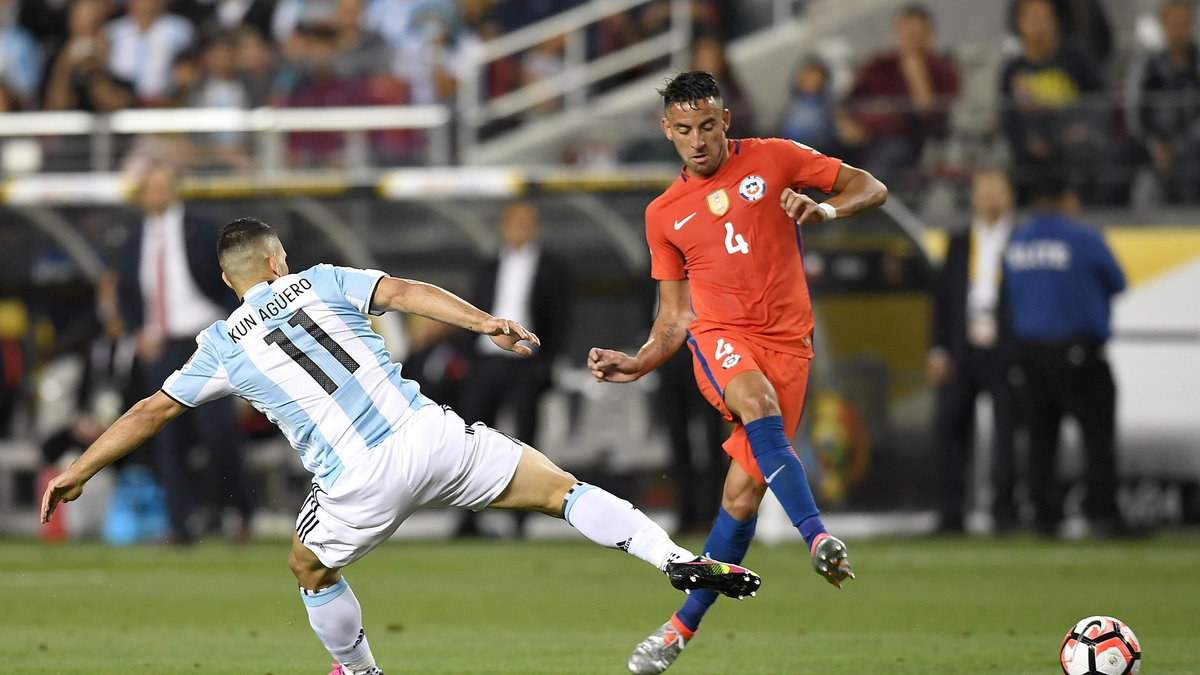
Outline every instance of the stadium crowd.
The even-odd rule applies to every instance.
[[[725,43],[751,29],[766,12],[761,2],[693,1],[693,66],[716,72],[739,105],[734,132],[744,135],[784,135],[843,156],[889,180],[902,194],[937,178],[965,182],[967,168],[938,154],[952,134],[957,107],[995,105],[987,134],[1004,146],[1020,193],[1051,163],[1070,163],[1073,184],[1086,204],[1123,205],[1145,192],[1153,202],[1195,201],[1200,151],[1200,82],[1192,1],[1164,0],[1154,19],[1116,33],[1101,0],[1015,0],[1010,3],[1008,32],[993,45],[1001,52],[993,101],[970,100],[954,51],[937,45],[938,16],[920,3],[906,6],[895,17],[893,47],[878,54],[856,49],[844,57],[808,52],[799,55],[788,101],[780,116],[756,114],[724,55]],[[189,107],[325,106],[454,103],[456,90],[486,42],[585,3],[580,0],[91,0],[0,0],[0,111],[67,110],[110,112],[131,108]],[[528,50],[487,63],[477,80],[486,101],[565,71],[566,35],[552,35]],[[658,0],[610,16],[587,29],[587,59],[593,59],[664,33],[670,26],[670,2]],[[255,161],[244,133],[213,133],[171,150],[192,168],[249,169]],[[340,136],[308,133],[292,136],[288,156],[295,166],[337,165]],[[377,162],[404,163],[423,142],[410,132],[375,132],[370,140]],[[513,128],[563,107],[553,98],[521,114],[494,121],[481,130],[485,136]],[[620,162],[663,158],[636,141],[612,152]],[[602,80],[591,88],[603,91],[663,64],[649,62]],[[589,154],[576,146],[564,159],[586,161]],[[43,170],[75,170],[86,167],[50,163]],[[70,144],[70,139],[43,139],[42,143]],[[68,156],[51,148],[46,157]]]

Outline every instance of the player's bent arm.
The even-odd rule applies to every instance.
[[[377,286],[371,304],[371,309],[377,311],[397,311],[416,314],[478,332],[490,315],[472,305],[458,296],[433,284],[412,280],[389,277],[383,277]]]
[[[667,360],[679,349],[686,337],[687,327],[694,318],[690,295],[690,282],[686,280],[665,280],[659,282],[659,309],[648,340],[639,350],[636,357],[641,375],[654,370]]]
[[[400,311],[419,315],[490,336],[499,346],[523,355],[530,355],[531,349],[515,343],[519,340],[529,341],[536,345],[540,343],[537,337],[516,322],[494,317],[454,294],[433,284],[412,280],[384,276],[377,286],[371,301],[371,309],[377,311]]]
[[[685,338],[687,326],[693,318],[691,306],[689,281],[685,280],[659,281],[659,309],[648,340],[633,357],[618,351],[593,348],[589,354],[589,369],[598,381],[627,382],[635,380],[658,367],[677,351]]]
[[[844,218],[881,205],[887,200],[888,190],[886,186],[867,171],[842,163],[832,189],[837,194],[824,202],[833,208],[837,218]]]
[[[64,472],[50,481],[43,499],[41,519],[47,523],[58,501],[72,501],[81,494],[84,484],[103,468],[123,457],[160,431],[165,424],[181,414],[189,408],[159,391],[135,404],[111,426]]]

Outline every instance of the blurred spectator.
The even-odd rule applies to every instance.
[[[539,336],[541,344],[530,358],[518,357],[495,346],[490,339],[476,340],[472,347],[468,372],[460,387],[459,411],[467,422],[481,421],[495,428],[504,412],[512,415],[515,425],[508,431],[518,438],[535,444],[541,398],[552,386],[552,366],[563,345],[570,322],[571,284],[568,269],[558,257],[543,248],[539,240],[540,216],[538,208],[531,200],[516,200],[505,205],[498,224],[501,246],[498,254],[475,269],[469,301],[493,315],[512,318]],[[460,535],[479,534],[474,511],[465,511],[458,531]],[[517,531],[520,536],[524,517],[517,514]]]
[[[915,3],[900,10],[894,22],[895,50],[874,57],[861,68],[847,97],[846,104],[850,117],[847,142],[859,148],[854,161],[894,189],[905,187],[914,177],[907,171],[920,160],[927,139],[946,133],[949,107],[959,93],[959,77],[954,64],[947,58],[934,52],[934,20],[928,9]]]
[[[107,69],[109,43],[104,34],[104,23],[108,6],[106,0],[76,0],[70,5],[67,16],[67,40],[50,60],[51,66],[45,87],[44,100],[46,110],[80,110],[90,112],[111,112],[129,107],[135,102],[132,83],[116,78]]]
[[[217,233],[210,224],[194,218],[179,198],[179,174],[170,166],[158,165],[150,167],[141,178],[137,199],[143,217],[133,228],[117,270],[120,316],[127,333],[135,337],[140,376],[138,395],[144,396],[156,391],[175,370],[182,367],[196,348],[195,335],[223,315],[236,298],[223,286],[213,246]],[[241,519],[235,538],[248,537],[252,507],[249,481],[243,465],[236,420],[230,399],[222,399],[200,407],[186,418],[169,423],[151,442],[167,498],[173,542],[183,544],[193,543],[197,533],[191,521],[197,484],[189,478],[188,455],[196,437],[207,450],[215,487],[223,501],[231,501]],[[213,512],[207,529],[219,524],[219,511]]]
[[[250,26],[244,26],[236,30],[235,61],[239,76],[243,83],[247,97],[247,106],[253,108],[264,106],[268,101],[272,88],[275,75],[275,56],[263,33]]]
[[[262,35],[269,34],[275,9],[274,0],[171,0],[167,10],[190,20],[200,34],[215,34],[232,32],[244,26],[252,27]]]
[[[557,77],[567,69],[565,57],[566,35],[556,35],[538,44],[521,55],[519,62],[520,66],[519,81],[521,86],[528,86]],[[534,117],[551,113],[562,108],[562,97],[555,97],[546,100],[534,107],[530,112]]]
[[[202,78],[194,89],[189,101],[193,107],[248,109],[250,102],[246,85],[238,73],[236,57],[237,42],[232,34],[218,34],[207,46],[202,54],[203,70]],[[246,150],[245,132],[227,131],[198,135],[194,142],[200,156],[196,158],[202,164],[228,166],[245,171],[253,168],[253,161]]]
[[[640,42],[645,37],[640,28],[635,12],[626,11],[614,13],[600,20],[595,27],[595,31],[591,38],[590,52],[596,57],[606,55]]]
[[[1022,199],[1050,171],[1057,171],[1060,164],[1069,167],[1071,184],[1090,200],[1097,196],[1098,166],[1104,159],[1108,113],[1108,102],[1099,100],[1103,85],[1092,61],[1076,47],[1061,40],[1055,13],[1050,0],[1018,0],[1015,8],[1017,28],[1023,51],[1004,64],[1000,80],[1000,124],[1010,146],[1017,190]]]
[[[828,67],[818,56],[808,56],[801,60],[793,75],[790,94],[777,133],[781,137],[802,142],[830,156],[844,156],[847,149],[841,140],[846,122],[844,116],[837,108],[837,103],[831,89],[831,75]]]
[[[172,67],[176,56],[192,44],[195,34],[191,24],[184,18],[165,12],[165,0],[127,0],[128,14],[107,24],[105,32],[109,42],[108,67],[115,76],[132,83],[136,97],[144,105],[155,105],[163,103],[172,92]]]
[[[1126,287],[1121,268],[1101,236],[1093,229],[1074,222],[1068,215],[1066,181],[1060,174],[1048,173],[1031,190],[1033,214],[1028,222],[1013,233],[1005,259],[1004,277],[1020,376],[1018,397],[1029,436],[1029,468],[1031,494],[1035,507],[1035,532],[1045,536],[1056,536],[1063,516],[1063,492],[1058,480],[1057,455],[1062,416],[1069,415],[1078,422],[1083,438],[1085,463],[1083,510],[1095,535],[1127,534],[1117,503],[1118,486],[1115,451],[1116,388],[1104,347],[1111,336],[1110,319],[1112,298]]]
[[[66,17],[73,0],[14,0],[9,3],[0,2],[0,24],[4,24],[6,19],[2,17],[13,11],[16,12],[17,22],[26,30],[49,52],[55,51],[60,47],[64,32],[63,27],[67,20]]]
[[[236,40],[231,34],[219,34],[208,43],[202,53],[202,75],[190,102],[192,106],[219,108],[246,108],[248,103],[246,88],[238,74],[236,58]]]
[[[294,36],[298,28],[304,25],[312,25],[330,20],[335,12],[336,0],[277,0],[272,18],[270,33],[263,33],[264,37],[269,35],[274,42],[282,46],[287,50],[287,46]]]
[[[497,0],[493,5],[490,12],[491,21],[496,24],[496,35],[515,31],[582,4],[585,0]]]
[[[3,110],[36,109],[42,69],[42,55],[38,46],[32,35],[17,23],[17,0],[0,0],[0,89],[3,89],[8,100]]]
[[[1064,38],[1071,42],[1091,58],[1096,65],[1097,70],[1101,70],[1111,56],[1113,43],[1112,31],[1101,0],[1050,0],[1059,26]],[[1012,32],[1019,34],[1017,27],[1017,15],[1019,0],[1013,0],[1009,9],[1009,27]]]
[[[171,83],[168,94],[159,103],[167,107],[188,107],[194,105],[201,82],[204,76],[204,68],[202,62],[202,51],[198,48],[188,48],[176,54],[172,61],[171,68]]]
[[[1167,0],[1160,6],[1160,20],[1166,44],[1162,50],[1150,54],[1132,66],[1127,100],[1133,127],[1151,161],[1152,168],[1165,197],[1171,201],[1191,201],[1200,197],[1200,51],[1194,38],[1193,3],[1189,0]]]
[[[336,11],[329,23],[336,33],[336,53],[333,64],[333,72],[339,76],[351,78],[364,77],[387,72],[393,59],[392,49],[377,32],[361,28],[361,21],[363,0],[338,0]]]
[[[928,360],[929,380],[938,388],[934,434],[941,472],[938,532],[963,533],[967,509],[966,490],[973,453],[977,397],[988,394],[993,421],[991,463],[988,474],[992,492],[991,514],[995,533],[1008,533],[1019,523],[1015,500],[1014,397],[1010,379],[1013,357],[1007,309],[1003,299],[1003,256],[1014,225],[1012,188],[1004,171],[997,169],[982,169],[973,176],[971,200],[974,214],[967,226],[950,238],[946,257],[934,288],[933,338]]]
[[[698,36],[692,42],[690,65],[691,70],[699,70],[711,73],[719,84],[725,109],[732,110],[730,126],[727,132],[731,139],[756,135],[756,119],[753,107],[738,78],[729,65],[724,42],[716,33],[709,32]]]
[[[292,40],[298,48],[277,75],[276,86],[272,99],[274,105],[296,107],[319,107],[373,105],[399,105],[411,102],[411,95],[407,85],[386,72],[353,76],[342,75],[337,70],[340,56],[337,27],[330,23],[300,26]],[[343,163],[344,135],[340,132],[298,132],[289,135],[290,162],[297,166],[339,166]],[[369,145],[377,160],[387,162],[412,152],[420,145],[421,137],[406,129],[372,131],[369,135]],[[344,66],[351,61],[342,61]]]
[[[412,103],[427,104],[447,99],[454,92],[455,72],[453,61],[456,38],[461,26],[461,19],[456,4],[447,0],[371,0],[363,16],[363,24],[369,29],[379,33],[394,51],[393,73],[407,83],[411,90]]]
[[[280,74],[280,79],[289,79],[295,82],[286,92],[277,90],[274,95],[274,105],[294,107],[320,107],[360,105],[366,103],[366,88],[361,80],[339,77],[333,68],[337,54],[336,30],[327,24],[302,25],[291,40],[297,47],[297,54],[302,60],[292,60]],[[304,132],[289,134],[290,163],[296,166],[335,166],[340,164],[344,136],[338,132]]]
[[[725,0],[694,0],[689,3],[690,17],[693,25],[692,29],[695,34],[717,36],[723,42],[730,37],[731,14],[736,19],[737,13],[731,3]],[[670,27],[672,16],[671,0],[657,0],[646,5],[639,12],[639,21],[642,33],[648,37],[666,32]]]
[[[561,69],[564,36],[559,35],[533,49],[541,54],[518,54],[499,59],[488,64],[485,79],[484,98],[492,98],[504,95],[524,85],[538,80],[551,68]],[[582,0],[497,0],[489,5],[485,13],[478,21],[478,34],[484,40],[489,40],[520,29],[582,4]],[[517,125],[520,120],[509,119],[497,121],[482,130],[481,134],[485,137]],[[559,104],[555,99],[546,105],[551,109]]]

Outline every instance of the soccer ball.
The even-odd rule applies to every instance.
[[[1139,642],[1130,628],[1119,620],[1105,616],[1090,616],[1079,621],[1065,636],[1060,653],[1060,662],[1065,675],[1135,675],[1140,668],[1141,654]]]

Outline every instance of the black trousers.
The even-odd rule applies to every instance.
[[[515,428],[501,430],[512,433],[521,441],[534,445],[539,417],[538,405],[541,395],[551,386],[548,365],[533,358],[494,356],[479,356],[473,360],[460,390],[460,396],[456,411],[469,423],[480,421],[492,427],[504,408],[510,409],[514,418]]]
[[[472,362],[460,388],[459,402],[456,410],[468,424],[478,421],[495,427],[502,410],[511,410],[516,428],[500,430],[513,433],[520,441],[536,446],[535,436],[539,420],[539,405],[541,397],[550,387],[550,364],[535,357],[530,359],[500,356],[477,356]],[[477,514],[468,510],[463,512],[456,534],[462,536],[479,534]],[[523,534],[526,513],[514,510],[514,524],[518,536]]]
[[[962,530],[965,511],[967,472],[974,450],[976,399],[984,392],[990,396],[993,419],[993,445],[989,480],[993,494],[991,512],[998,531],[1008,530],[1017,525],[1018,515],[1015,501],[1016,465],[1014,442],[1016,419],[1014,392],[1010,379],[1011,363],[996,349],[969,348],[964,358],[955,361],[950,378],[938,389],[935,436],[940,469],[940,527],[947,531]]]
[[[722,448],[722,443],[728,435],[721,417],[701,394],[695,382],[691,351],[682,347],[657,369],[659,385],[654,398],[655,408],[661,422],[666,426],[671,454],[671,482],[675,493],[678,530],[684,532],[708,532],[721,504],[724,482],[729,465],[729,458]],[[697,426],[702,433],[699,449],[692,441],[692,428]]]
[[[1028,426],[1030,450],[1030,487],[1036,511],[1035,527],[1042,533],[1053,534],[1063,517],[1063,490],[1057,476],[1057,461],[1061,422],[1065,414],[1074,417],[1081,429],[1086,464],[1084,478],[1086,494],[1083,506],[1085,515],[1094,522],[1119,523],[1120,519],[1116,496],[1118,486],[1115,453],[1115,418],[1116,390],[1110,367],[1101,344],[1085,342],[1069,343],[1022,343],[1018,345],[1018,361],[1023,377],[1020,395],[1024,420]]]
[[[154,450],[159,477],[163,484],[173,539],[181,543],[193,541],[195,535],[188,522],[195,506],[197,483],[190,475],[187,465],[187,453],[197,441],[207,449],[210,459],[206,480],[198,485],[213,488],[215,500],[233,505],[242,518],[248,522],[253,508],[250,483],[243,461],[241,439],[231,399],[225,396],[195,408],[169,423],[148,443]],[[142,365],[144,391],[148,394],[158,389],[175,370],[182,366],[196,349],[195,340],[166,340],[160,359]]]

